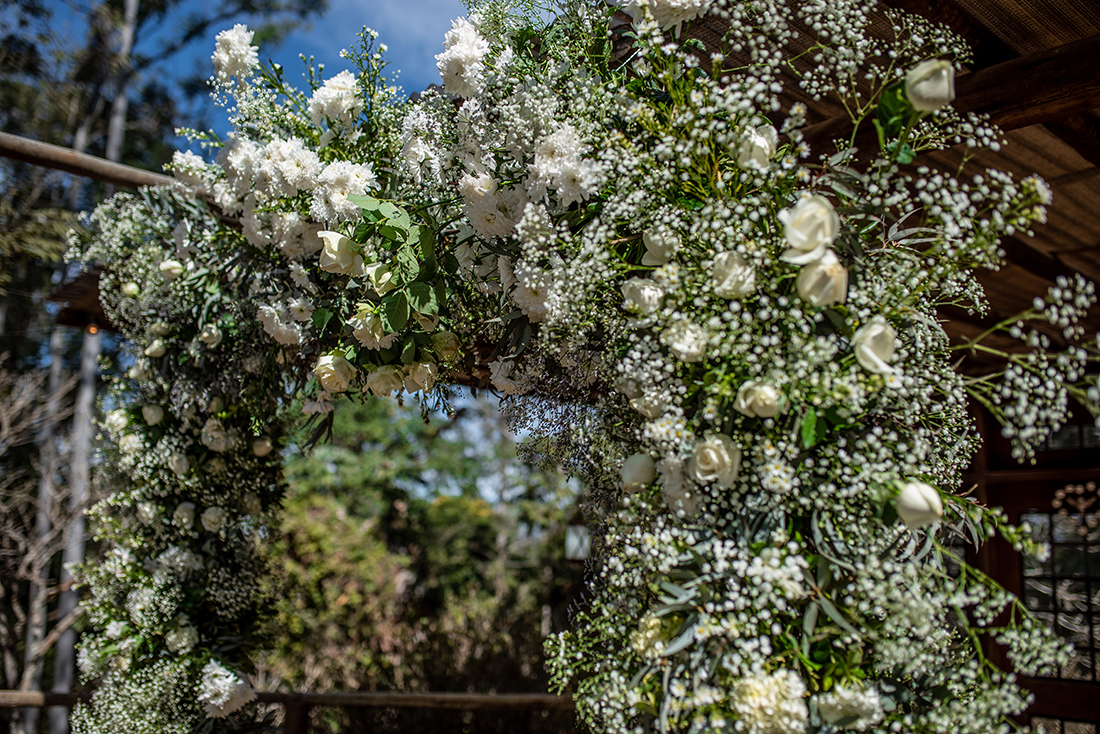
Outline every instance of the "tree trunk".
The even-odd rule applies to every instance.
[[[45,552],[51,528],[51,508],[54,491],[54,481],[57,468],[57,418],[60,412],[60,393],[63,362],[64,332],[54,324],[50,338],[50,367],[46,418],[39,439],[40,473],[37,497],[37,508],[35,532],[38,541],[31,549],[31,553],[40,552],[43,556],[35,560],[31,573],[32,579],[29,592],[24,677],[28,690],[41,690],[42,658],[39,649],[46,634],[46,601],[50,556]],[[39,709],[27,708],[25,716],[26,732],[32,734],[36,731]]]
[[[78,602],[77,592],[71,588],[72,576],[68,570],[69,565],[84,561],[85,525],[83,510],[88,498],[92,442],[94,431],[94,416],[101,334],[97,331],[85,330],[81,357],[80,384],[73,418],[71,477],[69,502],[73,518],[63,556],[61,585],[71,585],[60,597],[57,619],[64,620],[76,609]],[[55,648],[53,692],[66,693],[72,691],[75,669],[75,652],[76,632],[70,627],[60,637]],[[55,707],[50,709],[50,734],[66,734],[69,730],[67,708]]]
[[[122,147],[125,135],[126,119],[128,108],[128,85],[132,75],[131,56],[136,28],[139,5],[139,0],[124,0],[124,15],[120,33],[120,45],[117,59],[118,71],[115,88],[115,95],[112,102],[108,128],[108,135],[105,152],[105,159],[118,163],[121,159]],[[114,185],[106,185],[105,194],[108,198],[115,193]]]

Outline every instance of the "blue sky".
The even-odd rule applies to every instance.
[[[294,70],[302,68],[297,56],[300,52],[325,64],[325,76],[331,76],[348,67],[339,54],[341,49],[354,47],[358,30],[365,25],[379,32],[379,42],[387,45],[390,70],[400,70],[399,84],[409,93],[421,90],[440,79],[433,56],[442,51],[443,38],[454,18],[467,14],[462,0],[334,0],[330,0],[330,8],[325,15],[293,33],[276,49],[260,49],[261,59],[271,58],[284,66],[291,80],[298,78]],[[208,56],[212,50],[212,42],[206,52]]]

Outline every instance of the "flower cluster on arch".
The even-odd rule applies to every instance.
[[[84,569],[92,624],[80,654],[81,671],[100,686],[74,716],[77,732],[235,730],[258,727],[248,675],[263,607],[260,537],[282,495],[281,458],[289,426],[304,415],[322,428],[335,398],[414,394],[443,403],[458,376],[504,393],[509,417],[584,481],[599,532],[588,609],[546,644],[556,685],[573,691],[581,717],[596,731],[734,731],[755,734],[877,730],[987,732],[1007,729],[1028,696],[983,657],[979,633],[1003,641],[1018,672],[1028,675],[1061,663],[1067,651],[1008,593],[957,555],[950,538],[1003,536],[1035,553],[1025,532],[960,494],[961,475],[978,440],[966,409],[971,397],[1000,417],[1021,458],[1067,418],[1070,398],[1097,410],[1096,345],[1080,346],[1080,320],[1096,299],[1092,284],[1068,278],[998,329],[1022,342],[995,375],[963,375],[935,310],[946,303],[985,308],[973,269],[999,265],[998,240],[1044,219],[1051,192],[1043,181],[990,170],[968,177],[920,165],[919,153],[956,144],[996,149],[1002,136],[985,118],[953,112],[954,70],[970,53],[950,30],[889,10],[886,36],[872,34],[872,12],[857,0],[790,5],[778,0],[635,0],[629,50],[612,53],[610,8],[578,3],[548,22],[488,1],[452,25],[437,60],[443,84],[409,101],[385,79],[383,47],[367,29],[349,70],[296,89],[279,67],[262,66],[247,27],[218,35],[213,94],[230,110],[233,130],[225,140],[195,133],[215,162],[182,151],[173,158],[176,186],[117,196],[99,208],[78,243],[84,261],[101,263],[103,306],[135,349],[135,364],[107,395],[105,482],[113,491],[94,511],[106,554]],[[791,96],[842,101],[853,122],[878,130],[875,150],[806,141],[808,109]],[[725,28],[717,47],[707,49],[688,32],[699,17]],[[1053,324],[1073,346],[1057,352],[1029,320]],[[814,29],[808,52],[791,53],[796,28]]]

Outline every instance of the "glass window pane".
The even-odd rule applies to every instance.
[[[1024,600],[1028,609],[1032,610],[1047,611],[1053,611],[1053,583],[1049,580],[1028,578],[1024,580],[1023,593]]]
[[[1054,564],[1054,575],[1061,578],[1070,577],[1083,577],[1085,573],[1085,555],[1084,548],[1080,546],[1054,546],[1052,550],[1052,556]]]
[[[1052,519],[1053,523],[1053,543],[1080,543],[1082,538],[1079,532],[1079,516],[1072,516],[1068,514],[1063,515],[1059,513],[1054,515]]]

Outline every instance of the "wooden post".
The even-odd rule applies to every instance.
[[[308,734],[309,724],[310,704],[301,700],[299,696],[291,695],[286,698],[283,734]]]

